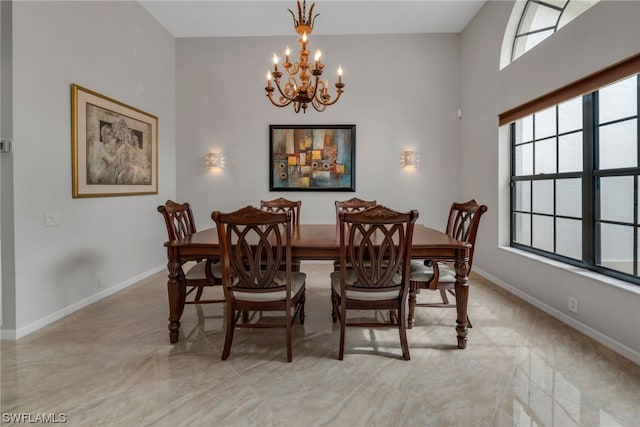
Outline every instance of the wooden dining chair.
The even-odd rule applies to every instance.
[[[339,271],[331,273],[332,304],[340,322],[340,338],[339,359],[343,361],[344,353],[346,327],[375,327],[398,328],[402,352],[402,357],[406,360],[410,359],[406,330],[406,302],[409,283],[411,246],[414,224],[419,212],[414,210],[404,213],[395,211],[380,205],[371,208],[351,213],[343,211],[339,213],[340,243],[340,256],[341,266]],[[388,311],[400,314],[386,322],[375,318],[370,321],[351,321],[347,319],[348,310],[363,310]]]
[[[291,212],[292,218],[292,224],[296,226],[300,225],[300,214],[302,202],[300,201],[292,201],[281,197],[279,198],[267,201],[263,200],[260,201],[260,208],[266,211],[271,212],[283,213],[284,212]],[[292,271],[299,272],[301,267],[301,260],[293,258],[292,261]]]
[[[455,290],[456,274],[454,269],[451,265],[441,262],[434,263],[427,260],[414,260],[411,264],[411,270],[409,296],[409,314],[408,322],[409,328],[413,327],[414,321],[415,307],[434,307],[455,308],[457,304],[450,304],[447,296],[447,292],[455,297]],[[464,203],[458,203],[454,202],[451,206],[447,222],[446,233],[451,237],[457,240],[467,242],[472,245],[469,256],[467,275],[470,273],[473,262],[476,238],[481,217],[488,209],[486,205],[480,205],[477,200],[473,199]],[[439,291],[442,302],[438,303],[417,303],[417,295],[421,289]],[[467,315],[467,325],[473,327],[468,316]]]
[[[286,328],[286,339],[287,361],[292,362],[292,325],[297,317],[302,325],[304,322],[305,288],[306,274],[299,272],[293,272],[291,256],[292,222],[292,212],[278,213],[269,212],[251,206],[229,213],[212,212],[212,217],[216,224],[222,255],[223,281],[226,304],[225,316],[226,330],[222,360],[226,360],[229,356],[235,328]],[[282,322],[266,321],[260,315],[249,319],[248,312],[281,311],[284,318]]]
[[[185,286],[186,291],[184,294],[184,304],[223,303],[225,299],[216,299],[202,300],[204,288],[222,284],[222,276],[221,265],[218,259],[201,259],[194,262],[189,261],[183,262],[178,273],[178,279],[182,286]],[[165,221],[168,236],[168,240],[176,240],[185,238],[196,232],[196,227],[191,208],[189,203],[177,203],[171,200],[167,200],[165,204],[157,207],[157,209],[162,215]],[[191,301],[186,298],[195,291],[195,296]]]

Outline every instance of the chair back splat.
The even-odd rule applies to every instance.
[[[291,329],[293,321],[298,317],[302,325],[304,321],[305,285],[306,274],[299,272],[293,272],[291,256],[292,212],[270,212],[250,206],[230,213],[213,212],[212,217],[216,224],[222,253],[223,281],[226,303],[226,336],[222,357],[225,361],[229,356],[235,328],[270,328],[277,327],[286,329],[287,362],[292,360],[292,340]],[[254,319],[250,319],[249,312],[282,311],[284,320],[280,322],[264,321],[261,315]]]
[[[409,212],[397,212],[381,205],[377,205],[368,209],[351,213],[343,211],[339,213],[340,241],[340,269],[331,273],[333,306],[339,320],[341,329],[339,359],[343,360],[346,326],[398,328],[403,358],[409,360],[409,352],[406,334],[406,304],[409,282],[411,248],[414,224],[419,212],[414,210]],[[348,310],[389,310],[390,318],[388,322],[378,320],[351,322],[347,320]]]
[[[169,199],[165,204],[158,206],[157,210],[163,215],[167,229],[169,240],[175,240],[184,238],[189,236],[196,232],[195,222],[193,216],[189,203],[179,204]]]
[[[290,212],[292,217],[292,224],[296,226],[300,225],[300,216],[302,201],[292,201],[281,197],[279,198],[267,201],[261,200],[260,203],[260,208],[268,212],[281,213]],[[301,267],[301,261],[297,259],[292,259],[292,271],[299,272]]]
[[[271,212],[281,213],[286,212],[291,212],[292,216],[292,223],[298,225],[300,224],[300,214],[302,202],[300,201],[292,201],[281,197],[276,199],[268,201],[262,200],[260,202],[260,208],[266,211]]]
[[[366,201],[355,197],[348,200],[342,201],[335,200],[336,220],[337,224],[339,220],[339,215],[342,211],[351,213],[366,209],[377,205],[377,202],[375,200],[371,201]]]
[[[355,197],[348,200],[342,201],[335,200],[336,225],[339,223],[339,218],[340,212],[344,212],[351,213],[356,212],[376,206],[377,204],[376,200],[370,201],[363,200]],[[338,271],[340,267],[340,261],[334,261],[334,271]],[[337,317],[336,313],[332,313],[333,322],[337,322]]]
[[[473,199],[463,203],[453,203],[450,209],[447,225],[446,232],[449,236],[457,240],[464,241],[472,244],[469,259],[469,272],[472,266],[475,247],[475,243],[481,217],[488,209],[486,205],[480,205],[477,200]]]

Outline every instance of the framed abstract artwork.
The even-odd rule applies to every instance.
[[[148,113],[74,84],[71,86],[72,122],[72,197],[77,198],[153,194],[158,194],[158,142],[157,138],[158,118]]]
[[[270,144],[269,173],[270,191],[355,191],[355,125],[270,125]]]

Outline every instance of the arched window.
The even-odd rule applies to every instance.
[[[516,2],[505,35],[505,43],[503,43],[502,68],[512,62],[548,37],[595,4],[600,0],[527,0]]]

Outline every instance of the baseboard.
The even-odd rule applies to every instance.
[[[539,300],[525,293],[500,279],[474,266],[473,272],[486,279],[503,289],[525,301],[555,318],[580,332],[635,363],[640,365],[640,353],[596,330],[563,313]]]
[[[154,274],[166,269],[166,263],[137,275],[118,284],[114,285],[84,299],[66,307],[16,330],[4,330],[0,331],[0,339],[7,340],[17,340],[34,332],[56,321],[85,307],[132,285]]]

